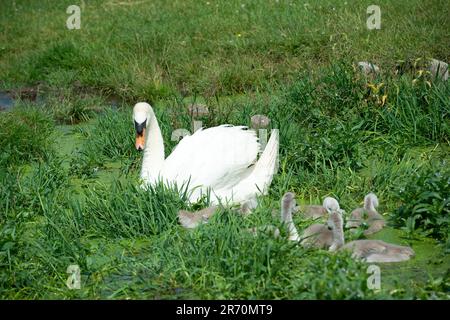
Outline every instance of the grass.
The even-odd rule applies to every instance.
[[[3,75],[0,89],[15,90],[25,87],[37,88],[42,99],[35,103],[22,97],[11,111],[0,113],[0,299],[82,298],[107,299],[130,298],[276,299],[449,299],[448,187],[450,84],[431,78],[417,58],[430,56],[448,61],[448,20],[444,1],[410,1],[408,6],[390,1],[382,2],[382,30],[368,32],[365,27],[367,1],[343,2],[320,1],[308,4],[287,1],[225,2],[160,1],[142,2],[89,2],[82,10],[82,30],[65,30],[65,4],[51,1],[36,3],[17,1],[5,5],[0,15],[0,70]],[[208,104],[211,114],[201,119],[205,127],[226,123],[250,125],[250,116],[263,113],[271,118],[271,127],[280,129],[280,167],[269,191],[254,214],[243,218],[224,208],[210,223],[190,232],[177,224],[176,210],[204,208],[208,203],[188,205],[184,196],[160,186],[144,191],[137,186],[142,155],[134,151],[131,105],[140,99],[153,103],[162,130],[167,155],[177,143],[170,138],[176,128],[192,129],[192,119],[186,106],[194,101]],[[374,238],[412,246],[418,255],[409,262],[382,267],[382,288],[378,292],[366,288],[367,266],[343,254],[333,255],[321,250],[306,250],[285,240],[263,235],[254,238],[244,229],[278,223],[272,216],[272,209],[279,210],[279,200],[286,191],[295,191],[299,203],[321,203],[325,196],[335,196],[347,213],[361,205],[365,194],[373,190],[380,199],[380,212],[385,215],[389,226]],[[382,67],[381,75],[364,77],[353,65],[358,60],[371,60]],[[67,289],[67,267],[74,263],[81,267],[81,290]],[[313,222],[295,218],[300,230]],[[405,61],[395,73],[398,60]],[[348,240],[358,236],[348,233]]]
[[[449,215],[450,205],[448,204],[449,200],[447,196],[450,193],[449,188],[450,184],[448,180],[450,176],[446,169],[439,171],[430,170],[419,175],[413,176],[410,183],[399,191],[399,196],[404,204],[395,213],[395,219],[398,225],[405,225],[408,231],[414,232],[415,230],[420,228],[425,232],[429,233],[435,238],[448,242],[450,227]]]
[[[7,113],[0,118],[0,125],[2,129],[0,136],[0,147],[2,151],[0,162],[0,167],[4,167],[10,164],[22,164],[45,157],[46,151],[50,144],[49,136],[53,129],[54,125],[51,117],[37,110],[23,109],[19,109],[13,114]]]
[[[2,84],[5,88],[42,83],[56,88],[71,87],[76,84],[84,88],[94,88],[106,94],[115,94],[124,98],[154,101],[181,92],[186,95],[219,96],[259,91],[279,86],[295,78],[297,70],[310,66],[325,66],[334,61],[349,57],[359,60],[369,60],[382,66],[388,72],[400,58],[434,57],[446,61],[450,59],[447,48],[449,24],[446,9],[446,1],[410,1],[406,5],[387,0],[380,4],[382,15],[382,29],[369,32],[366,28],[366,8],[373,3],[369,1],[317,1],[309,3],[299,3],[295,1],[180,1],[117,2],[89,1],[82,9],[81,29],[69,31],[66,27],[66,3],[50,1],[31,4],[27,1],[17,1],[5,5],[1,14],[1,46],[0,69],[5,76]],[[46,41],[41,40],[44,34]]]

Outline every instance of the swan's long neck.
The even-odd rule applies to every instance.
[[[341,214],[339,211],[333,211],[330,215],[329,219],[332,226],[333,241],[331,247],[330,246],[330,251],[335,251],[344,246],[345,242],[343,228],[343,222]]]
[[[300,239],[299,235],[292,218],[293,202],[295,200],[285,199],[283,198],[281,206],[281,216],[282,222],[284,222],[287,226],[288,227],[289,239],[290,240],[298,241]]]
[[[150,106],[147,117],[147,128],[146,132],[145,143],[141,173],[141,178],[145,181],[149,182],[153,182],[157,180],[159,176],[159,173],[163,165],[165,156],[164,153],[164,144],[162,134],[158,122],[153,110]]]
[[[369,193],[371,194],[366,195],[366,196],[364,199],[364,208],[369,211],[376,211],[376,207],[378,206],[378,199],[375,194]]]

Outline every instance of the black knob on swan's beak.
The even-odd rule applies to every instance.
[[[143,131],[146,127],[146,121],[145,121],[141,123],[138,123],[135,119],[134,121],[135,129],[137,134],[140,135],[144,134],[143,133]]]
[[[138,151],[142,151],[144,149],[145,141],[145,137],[146,121],[139,123],[135,120],[134,122],[136,133],[136,145],[135,143],[136,148]]]

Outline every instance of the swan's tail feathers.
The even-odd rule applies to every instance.
[[[364,208],[367,210],[373,210],[377,208],[378,206],[379,205],[377,196],[373,193],[370,193],[366,195],[364,199]]]
[[[254,182],[262,194],[266,194],[269,187],[272,181],[273,177],[278,170],[279,138],[279,129],[273,129],[269,140],[265,148],[256,164],[251,176],[255,177],[254,178]]]
[[[254,166],[250,167],[245,178],[241,180],[238,184],[233,187],[231,191],[229,189],[215,190],[214,195],[218,198],[222,199],[222,201],[230,201],[236,203],[243,203],[253,198],[258,195],[262,195],[266,194],[274,176],[278,169],[279,129],[273,129],[269,140],[259,159]]]

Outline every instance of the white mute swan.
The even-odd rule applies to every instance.
[[[187,186],[190,202],[195,202],[210,192],[211,205],[216,205],[220,203],[239,204],[254,200],[256,196],[266,193],[276,170],[279,143],[278,130],[273,130],[265,149],[257,161],[260,145],[254,131],[242,126],[223,125],[205,129],[200,129],[190,136],[184,137],[166,159],[164,152],[164,144],[161,131],[153,109],[148,103],[140,102],[135,105],[133,111],[133,118],[136,131],[136,148],[144,152],[141,172],[140,176],[145,185],[155,185],[159,180],[170,186],[176,185],[179,189]]]
[[[364,235],[370,235],[379,231],[385,226],[385,221],[382,215],[378,213],[376,209],[378,206],[378,198],[374,193],[370,193],[365,196],[364,201],[364,207],[355,209],[351,212],[350,217],[346,224],[346,228],[358,228],[361,224],[365,223],[368,225],[368,229],[364,231]]]

